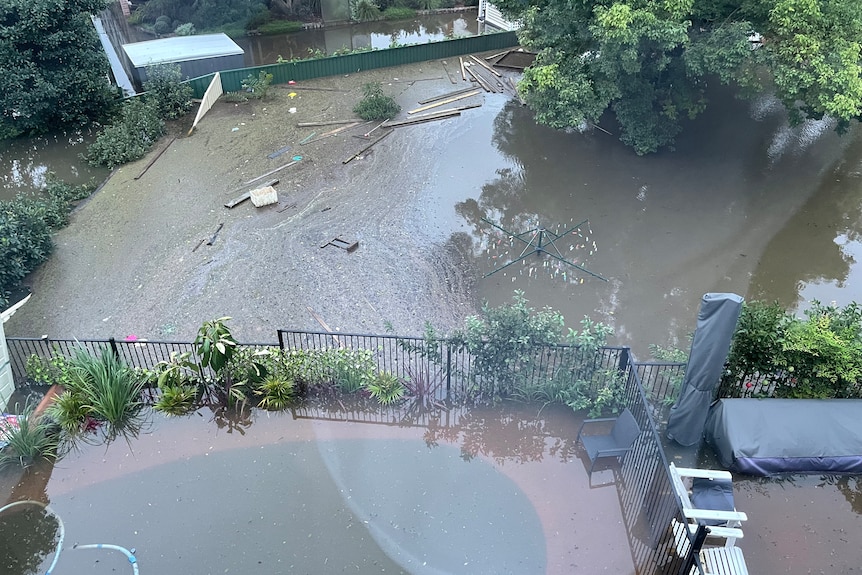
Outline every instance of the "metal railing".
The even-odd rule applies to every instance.
[[[681,503],[675,494],[670,478],[668,464],[653,417],[655,405],[648,399],[639,373],[652,373],[656,371],[648,364],[635,364],[628,371],[626,390],[626,405],[635,417],[642,431],[633,448],[623,459],[619,471],[617,488],[635,569],[638,575],[678,575],[687,558],[677,555],[676,536],[673,529],[673,520],[685,525]],[[685,536],[689,538],[689,548],[693,540],[688,529],[684,529]]]

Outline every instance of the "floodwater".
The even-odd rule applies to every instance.
[[[687,124],[674,150],[640,158],[611,135],[597,129],[584,133],[555,131],[536,125],[530,112],[513,101],[491,97],[456,128],[445,128],[435,174],[424,192],[434,240],[454,244],[473,258],[479,274],[478,295],[495,305],[509,300],[514,289],[522,289],[533,306],[550,306],[563,312],[571,328],[585,315],[614,327],[613,343],[631,346],[640,358],[648,357],[648,344],[687,346],[702,295],[709,292],[734,292],[746,297],[781,301],[785,306],[803,309],[811,297],[846,305],[859,291],[862,272],[854,256],[860,255],[862,132],[856,127],[840,138],[827,122],[810,122],[791,130],[778,103],[766,98],[752,103],[735,100],[727,89],[713,89],[710,109],[700,118]],[[540,231],[543,249],[566,261],[535,254],[501,270],[507,264],[537,248]],[[605,120],[601,128],[614,132],[613,122]]]
[[[0,200],[12,199],[17,194],[37,191],[44,188],[49,173],[55,174],[58,179],[73,184],[82,184],[91,181],[102,182],[110,172],[105,168],[91,166],[79,156],[86,153],[86,147],[95,139],[93,134],[58,134],[0,142]]]
[[[239,38],[234,41],[245,51],[245,66],[250,67],[277,63],[279,56],[285,60],[307,58],[310,51],[321,51],[331,54],[339,50],[374,49],[384,49],[396,44],[405,45],[439,41],[451,37],[474,36],[479,31],[475,11],[417,16],[411,20],[367,22],[304,31],[281,35],[254,36]]]
[[[12,499],[33,499],[48,503],[64,522],[66,544],[57,565],[57,574],[131,572],[125,557],[112,551],[73,550],[72,544],[107,543],[135,550],[141,573],[321,573],[512,574],[634,572],[614,488],[589,489],[584,462],[575,454],[574,441],[580,421],[569,409],[546,409],[538,419],[535,406],[454,413],[423,427],[325,421],[332,413],[315,413],[311,419],[258,412],[250,420],[229,424],[206,413],[171,419],[155,415],[151,429],[130,444],[120,441],[108,446],[88,446],[62,460],[53,470],[39,469],[13,488]],[[28,514],[5,512],[0,523],[0,541],[18,540],[15,565],[25,566],[9,575],[36,574],[51,562],[55,522],[36,508]]]

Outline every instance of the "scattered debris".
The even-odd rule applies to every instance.
[[[361,122],[361,120],[357,119],[350,119],[346,120],[334,120],[330,121],[308,122],[301,122],[297,123],[297,127],[318,127],[323,126],[345,124],[349,124]]]
[[[465,68],[465,64],[462,57],[459,56],[459,60],[461,76],[463,81],[467,81],[466,73]]]
[[[197,251],[204,242],[206,239],[207,238],[202,238],[202,240],[201,238],[195,247],[194,247],[192,251],[193,253]]]
[[[255,207],[261,207],[273,204],[278,203],[278,198],[276,189],[271,186],[265,186],[265,187],[254,189],[249,192],[252,203]]]
[[[387,123],[386,126],[392,128],[412,125],[453,117],[460,116],[460,110],[454,109],[449,110],[445,110],[418,116],[399,121]]]
[[[533,64],[536,58],[537,53],[524,50],[523,48],[518,48],[520,49],[507,51],[503,56],[494,63],[495,67],[507,68],[521,71]]]
[[[288,145],[272,153],[267,156],[269,159],[274,159],[285,153],[291,149],[291,146]]]
[[[250,198],[247,191],[246,193],[224,204],[228,208],[232,208]],[[279,179],[274,179],[265,183],[264,186],[274,186],[279,183]],[[240,191],[245,188],[249,184],[245,184],[227,193],[232,194]]]
[[[382,134],[379,138],[345,160],[344,159],[343,164],[348,164],[353,160],[361,156],[371,148],[385,138],[391,134],[394,130],[390,130]]]
[[[502,77],[501,73],[494,69],[484,61],[480,59],[473,55],[471,55],[468,57],[484,68],[498,77]]]
[[[159,158],[172,144],[176,139],[174,136],[153,158],[149,161],[138,175],[133,178],[135,180],[139,180],[146,172]]]
[[[301,142],[299,144],[304,145],[311,143],[330,137],[339,133],[343,131],[360,125],[366,125],[372,122],[364,122],[355,121],[355,122],[335,129],[325,133],[313,139]]]
[[[343,348],[344,346],[340,340],[333,332],[320,315],[317,314],[311,307],[307,306],[307,309],[312,316],[328,333],[332,334],[331,336],[338,345]]]
[[[294,208],[298,205],[294,202],[277,210],[278,213],[281,213],[289,209]]]
[[[457,84],[457,80],[452,78],[452,77],[449,73],[447,68],[446,67],[446,62],[442,60],[441,64],[443,68],[446,75],[452,84]]]
[[[356,250],[359,245],[359,241],[348,241],[336,236],[336,237],[328,241],[320,246],[321,249],[330,246],[337,247],[346,251],[350,253]]]
[[[439,100],[448,98],[462,94],[476,90],[475,86],[459,90],[442,94],[426,99],[418,101],[419,104],[422,105],[430,103]]]
[[[219,233],[223,227],[225,223],[220,223],[211,237],[206,243],[208,246],[212,246],[214,243]]]
[[[474,70],[474,65],[470,65],[470,66],[466,68],[467,72],[485,91],[493,93],[497,93],[496,88],[491,85],[490,81],[483,76],[478,70]]]
[[[298,143],[301,145],[302,145],[306,143],[313,138],[316,134],[316,132],[313,132]]]
[[[269,171],[246,182],[245,181],[245,185],[251,184],[265,177],[275,173],[281,170],[296,164],[303,158],[300,156],[294,156],[291,162]]]
[[[407,113],[411,115],[415,113],[443,105],[462,99],[470,97],[477,95],[481,93],[481,90],[475,89],[469,92],[465,93],[430,104],[421,107],[407,112]]]

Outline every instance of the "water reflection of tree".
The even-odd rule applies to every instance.
[[[854,476],[843,475],[839,476],[823,476],[823,485],[835,485],[850,505],[853,512],[862,516],[862,479],[858,476]]]
[[[843,237],[847,241],[859,241],[862,233],[862,200],[858,159],[862,154],[862,136],[856,134],[854,143],[848,147],[840,160],[829,170],[825,171],[818,189],[788,222],[786,226],[771,239],[765,250],[752,278],[750,296],[755,298],[776,299],[784,306],[794,306],[799,300],[799,290],[809,283],[835,281],[841,288],[848,277],[851,265],[855,263],[851,255],[844,252],[836,239]]]
[[[56,518],[39,505],[26,504],[13,507],[0,514],[0,565],[7,566],[8,572],[26,575],[39,573],[46,560],[55,550],[59,532],[59,525]],[[14,483],[7,500],[0,507],[19,501],[34,501],[46,506],[49,502],[46,489],[53,470],[53,464],[48,461],[42,461],[23,471],[19,468],[7,468],[0,471],[0,488]]]

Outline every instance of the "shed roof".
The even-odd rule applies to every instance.
[[[152,65],[178,62],[233,55],[241,55],[245,52],[229,37],[223,33],[216,34],[184,36],[173,37],[128,44],[122,46],[132,64],[136,68]]]

